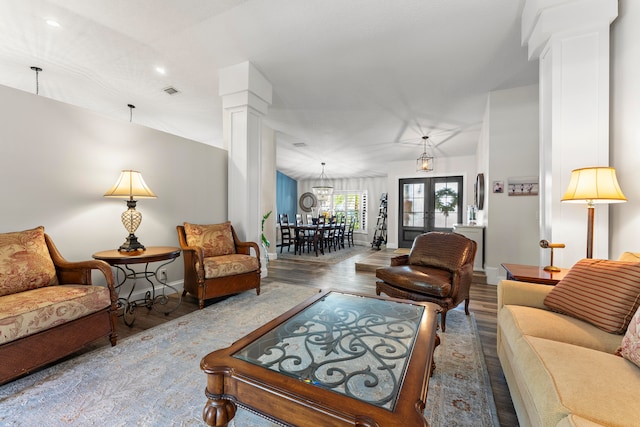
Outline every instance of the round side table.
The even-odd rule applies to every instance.
[[[101,260],[116,268],[116,277],[118,294],[118,308],[123,308],[123,320],[127,326],[132,326],[135,320],[135,309],[139,306],[144,306],[149,310],[154,309],[167,315],[177,309],[181,302],[182,296],[180,292],[168,283],[166,277],[161,277],[159,273],[167,265],[175,261],[180,255],[181,249],[177,247],[156,246],[158,247],[147,247],[145,251],[127,252],[121,252],[117,250],[109,250],[97,252],[92,255],[93,259]],[[146,291],[143,299],[131,300],[133,295],[138,279],[143,279],[152,287]],[[131,288],[126,297],[120,296],[120,290],[123,284],[131,280]],[[144,271],[136,271],[130,265],[144,264]],[[151,269],[148,264],[162,262],[157,268]],[[176,293],[179,298],[169,298],[170,293]],[[167,293],[167,288],[174,292]],[[156,285],[162,289],[156,290]]]

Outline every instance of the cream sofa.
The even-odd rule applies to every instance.
[[[606,332],[582,320],[551,311],[544,305],[544,299],[554,287],[530,283],[502,280],[498,287],[497,351],[521,426],[640,426],[640,367],[615,354],[621,343],[623,336]]]

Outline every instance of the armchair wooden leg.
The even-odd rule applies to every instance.
[[[441,328],[443,333],[445,332],[446,328],[446,316],[447,310],[444,310],[444,308],[441,312]]]

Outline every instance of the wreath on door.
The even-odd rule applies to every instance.
[[[455,211],[457,207],[458,201],[458,193],[451,188],[445,187],[435,192],[435,205],[436,209],[442,212],[444,216],[448,216],[450,212]]]

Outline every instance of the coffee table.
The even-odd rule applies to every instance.
[[[210,426],[225,426],[234,417],[238,405],[283,425],[308,426],[383,426],[388,427],[428,426],[423,415],[436,340],[438,306],[431,303],[421,303],[391,298],[327,290],[307,300],[226,348],[212,352],[202,359],[201,368],[207,375],[206,395],[208,399],[203,412],[204,421]]]

